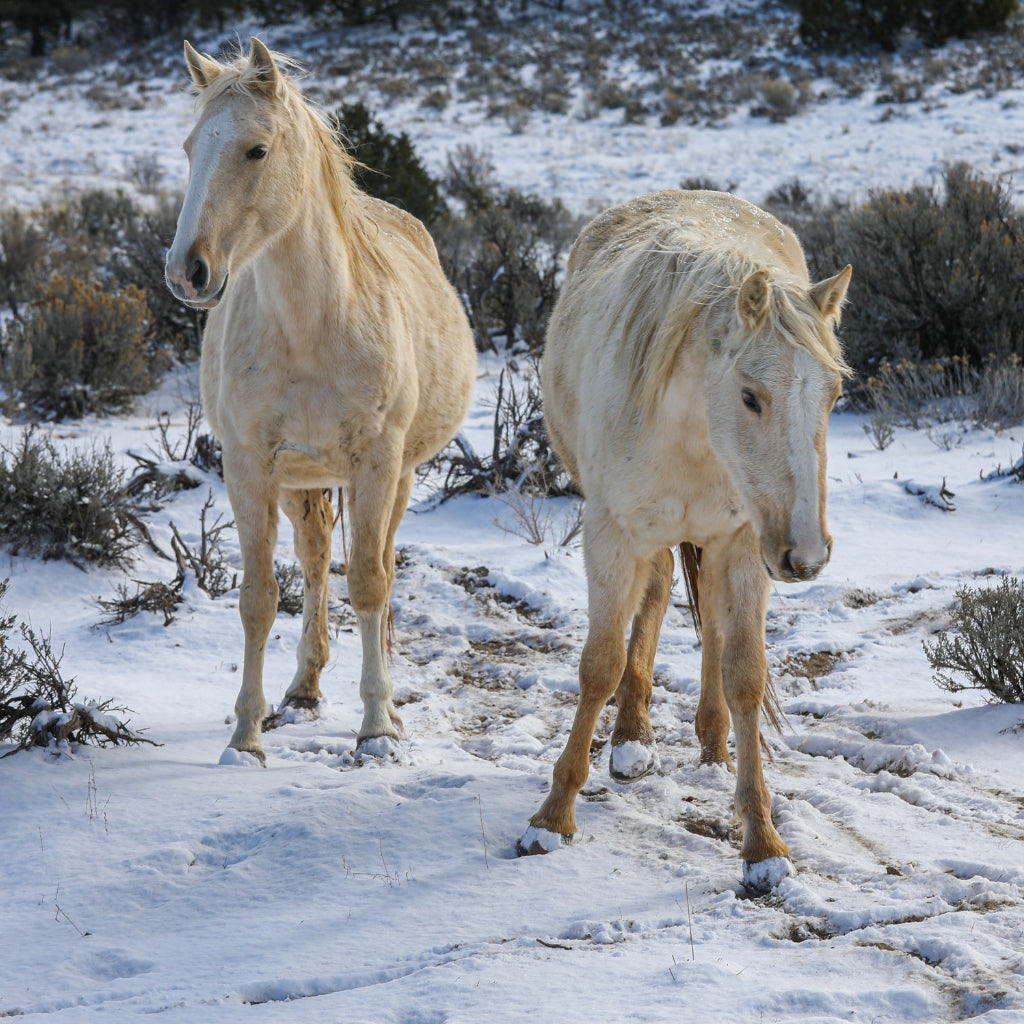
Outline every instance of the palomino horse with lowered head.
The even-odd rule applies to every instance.
[[[352,162],[339,147],[328,122],[305,101],[287,73],[288,63],[254,37],[249,54],[227,65],[200,54],[185,42],[185,55],[197,98],[198,121],[185,143],[190,165],[189,185],[165,268],[170,291],[189,305],[210,310],[203,340],[201,386],[204,410],[222,446],[224,477],[237,525],[244,570],[240,601],[245,650],[236,726],[228,748],[264,759],[260,730],[267,710],[262,681],[265,644],[277,611],[278,591],[273,564],[279,505],[291,520],[304,583],[303,622],[297,669],[282,704],[313,709],[321,698],[318,677],[328,658],[328,576],[333,520],[330,489],[346,490],[352,531],[347,584],[362,639],[361,695],[364,716],[357,736],[363,750],[383,750],[403,732],[393,700],[386,650],[390,594],[395,573],[394,535],[408,503],[415,467],[438,452],[452,437],[467,412],[475,376],[475,348],[462,304],[442,272],[433,242],[419,220],[365,194],[351,180]]]
[[[742,855],[748,884],[762,889],[791,869],[787,847],[775,829],[761,765],[759,720],[766,689],[765,624],[771,581],[810,581],[829,560],[832,542],[825,521],[826,428],[847,370],[834,334],[852,268],[812,286],[800,244],[793,232],[764,211],[731,195],[709,191],[662,191],[606,210],[584,229],[570,253],[566,282],[550,321],[542,367],[545,417],[552,443],[585,496],[583,540],[588,584],[589,630],[579,667],[580,699],[567,745],[554,767],[552,788],[518,844],[522,854],[547,852],[575,833],[575,799],[588,775],[589,752],[599,714],[614,693],[617,707],[609,770],[618,781],[633,781],[657,767],[649,710],[656,645],[670,593],[674,546],[680,545],[689,578],[698,583],[702,646],[701,690],[695,723],[703,761],[732,766],[726,742],[731,714],[738,765],[734,807],[743,825]]]

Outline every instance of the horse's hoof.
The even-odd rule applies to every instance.
[[[796,875],[796,869],[789,857],[777,856],[754,862],[743,861],[743,884],[752,895],[765,895],[777,888],[784,878]]]
[[[609,774],[614,781],[625,784],[636,782],[660,768],[660,759],[655,744],[638,741],[628,741],[612,746],[609,762]]]
[[[290,697],[286,696],[276,710],[270,712],[263,720],[261,724],[261,732],[267,732],[286,724],[310,722],[318,719],[322,698],[312,698]]]
[[[401,745],[399,740],[389,736],[359,738],[355,752],[355,758],[358,764],[369,759],[380,760],[397,760],[401,752]]]
[[[518,856],[529,856],[545,854],[554,851],[562,845],[570,845],[573,839],[574,833],[562,834],[535,826],[530,825],[518,841],[516,847]]]
[[[261,750],[239,750],[228,746],[223,752],[219,760],[219,765],[226,765],[246,767],[266,767],[266,754]]]

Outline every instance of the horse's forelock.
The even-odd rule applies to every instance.
[[[251,54],[240,51],[229,63],[218,62],[220,70],[216,77],[206,85],[201,87],[193,85],[197,106],[200,110],[218,97],[227,92],[246,94],[259,90],[260,67],[252,61]],[[294,82],[305,74],[304,65],[287,55],[274,51],[269,51],[279,73],[279,99],[285,100],[290,92],[299,93]]]
[[[832,318],[823,315],[808,292],[807,286],[792,280],[783,279],[770,282],[770,296],[769,309],[765,327],[797,347],[804,349],[816,360],[843,377],[849,377],[854,373],[845,360],[834,330],[835,325]]]

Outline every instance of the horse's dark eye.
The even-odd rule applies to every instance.
[[[267,154],[267,147],[262,145],[257,145],[246,151],[245,155],[248,160],[261,160],[265,158]]]
[[[755,393],[747,388],[742,391],[742,399],[745,406],[755,413],[760,414],[761,410],[761,405]]]

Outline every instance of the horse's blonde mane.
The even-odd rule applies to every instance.
[[[639,425],[650,425],[680,354],[707,333],[701,329],[714,320],[723,324],[734,309],[739,288],[751,273],[766,269],[769,276],[769,310],[758,330],[750,334],[745,346],[757,345],[760,338],[772,334],[785,338],[843,377],[851,374],[834,333],[838,318],[824,317],[809,294],[808,285],[780,264],[775,267],[739,251],[732,240],[710,244],[688,225],[675,223],[655,233],[606,247],[592,256],[596,263],[590,269],[602,277],[601,292],[613,296],[611,316],[622,328],[619,357],[627,382],[623,415]]]

